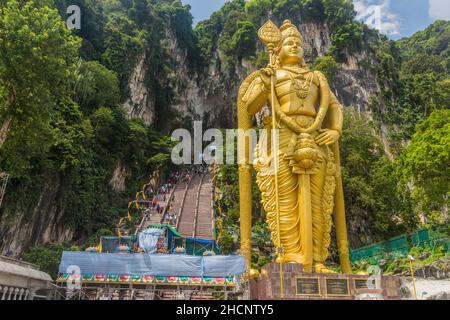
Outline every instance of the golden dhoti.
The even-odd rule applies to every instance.
[[[302,230],[300,214],[302,203],[299,184],[303,171],[298,168],[298,164],[292,155],[299,148],[295,145],[298,135],[287,128],[280,128],[279,134],[278,179],[278,204],[280,228],[276,225],[278,221],[275,204],[275,187],[273,170],[269,169],[274,160],[269,150],[266,157],[261,151],[266,141],[262,140],[258,146],[255,165],[257,173],[257,182],[262,194],[262,202],[267,215],[267,220],[271,234],[272,240],[276,245],[280,239],[284,258],[284,262],[302,262],[306,250],[302,246]],[[336,173],[334,155],[328,147],[315,145],[318,155],[312,169],[307,171],[309,179],[312,225],[313,263],[324,263],[327,258],[332,220]],[[320,133],[316,132],[311,135],[312,139]],[[278,236],[278,228],[281,232]]]

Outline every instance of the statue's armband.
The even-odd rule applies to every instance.
[[[324,120],[323,127],[339,132],[339,135],[342,136],[343,116],[343,107],[337,99],[333,92],[332,92],[327,79],[323,73],[319,71],[315,71],[315,75],[316,75],[321,87],[321,93],[326,92],[327,96],[328,96],[329,106],[327,114]]]
[[[256,77],[251,83],[242,98],[242,101],[245,105],[249,114],[255,114],[260,111],[266,102],[268,98],[270,91],[266,89],[263,83],[259,77]]]
[[[325,87],[329,89],[330,88],[329,85],[328,81],[326,77],[323,73],[319,71],[315,71],[314,74],[315,76],[314,81],[315,79],[318,83],[318,86],[321,87]]]

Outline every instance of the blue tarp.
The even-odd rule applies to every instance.
[[[225,277],[239,275],[245,272],[246,268],[246,263],[244,257],[240,256],[210,256],[206,257],[182,255],[138,254],[112,254],[81,252],[74,252],[64,251],[59,268],[59,273],[69,273],[69,266],[78,266],[81,274],[97,274],[105,275],[112,274],[119,275],[178,276],[201,277]]]
[[[240,256],[222,256],[219,255],[215,256],[211,256],[203,257],[203,267],[204,269],[203,276],[208,277],[217,277],[217,275],[225,276],[232,275],[241,274],[245,272],[246,268],[246,262],[244,257]]]
[[[219,246],[217,242],[214,240],[199,238],[193,238],[187,237],[186,240],[203,244],[206,244],[214,246],[215,249],[219,250]]]

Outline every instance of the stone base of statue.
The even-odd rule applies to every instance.
[[[303,266],[300,264],[283,264],[283,297],[281,297],[280,282],[280,264],[276,263],[271,263],[262,269],[258,278],[250,280],[250,298],[253,300],[278,300],[282,299],[289,300],[398,300],[401,298],[400,289],[400,279],[396,277],[386,276],[370,277],[366,275],[332,274],[310,273],[303,273]]]

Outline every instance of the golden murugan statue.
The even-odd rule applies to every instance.
[[[277,144],[269,144],[269,152],[263,153],[261,144],[268,141],[260,141],[255,151],[255,161],[251,164],[247,157],[239,162],[241,233],[241,250],[250,267],[252,210],[251,199],[251,166],[253,165],[257,173],[257,183],[261,192],[263,206],[267,215],[267,221],[277,252],[277,263],[302,263],[306,272],[310,272],[327,273],[332,271],[326,268],[324,264],[328,256],[333,218],[335,225],[342,271],[346,273],[351,273],[349,258],[345,214],[340,166],[338,141],[342,133],[343,109],[332,92],[325,76],[320,71],[312,71],[305,65],[302,36],[296,26],[287,19],[279,29],[269,20],[260,30],[258,35],[270,52],[270,62],[267,67],[252,74],[242,83],[238,96],[238,121],[239,129],[247,130],[252,128],[252,119],[268,102],[272,110],[272,116],[264,118],[266,129],[278,132]],[[249,141],[247,137],[243,143],[248,156],[250,150]],[[275,135],[269,134],[269,138],[274,139]]]

